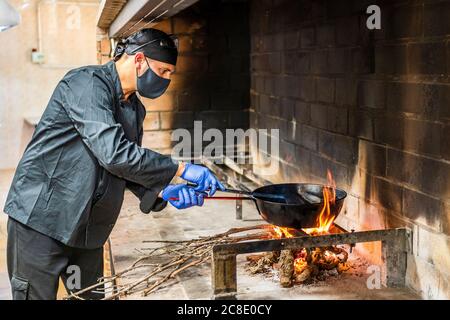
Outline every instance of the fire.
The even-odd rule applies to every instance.
[[[273,226],[273,230],[275,234],[274,235],[275,238],[290,238],[295,236],[290,232],[289,233],[289,228],[280,227],[276,226]]]
[[[321,209],[318,217],[317,222],[318,227],[310,228],[306,228],[302,229],[305,233],[310,234],[327,234],[334,221],[336,216],[332,213],[331,208],[335,203],[336,199],[336,185],[334,180],[330,171],[328,169],[327,173],[327,177],[328,183],[326,187],[325,185],[322,192],[323,194],[323,205]],[[292,231],[288,228],[273,226],[274,236],[276,238],[290,238],[295,236]]]
[[[294,260],[294,267],[296,272],[299,273],[307,266],[306,255],[306,251],[307,250],[303,249],[301,251],[297,252],[297,253]],[[274,238],[280,239],[283,238],[291,238],[295,236],[289,228],[280,227],[276,226],[272,226],[274,234]]]
[[[294,268],[296,273],[301,273],[308,265],[307,259],[307,254],[306,249],[303,248],[301,251],[297,252],[295,257],[294,264]]]
[[[323,205],[319,214],[317,223],[318,227],[314,228],[306,228],[302,230],[308,234],[326,234],[329,230],[336,217],[331,211],[331,206],[335,204],[336,198],[336,185],[334,180],[330,171],[328,169],[327,175],[328,185],[323,188]]]
[[[327,186],[324,186],[323,191],[323,205],[319,214],[317,223],[318,227],[301,229],[306,233],[310,235],[324,234],[328,233],[330,228],[336,217],[331,211],[331,206],[335,204],[336,196],[336,185],[334,180],[330,171],[328,169],[327,174]],[[307,267],[308,263],[306,259],[307,255],[306,249],[297,252],[295,257],[294,264],[295,272],[300,273]],[[295,237],[293,230],[285,227],[272,226],[274,235],[273,236],[278,239]],[[326,251],[325,254],[329,254]]]

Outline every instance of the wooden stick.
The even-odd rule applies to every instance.
[[[213,246],[217,244],[226,243],[233,243],[243,241],[259,239],[266,239],[271,237],[270,232],[272,226],[264,224],[245,227],[233,228],[221,233],[211,236],[188,240],[145,240],[144,243],[160,243],[164,245],[156,248],[151,248],[149,253],[136,259],[130,266],[110,277],[103,277],[95,284],[81,290],[72,293],[64,299],[82,299],[79,294],[98,289],[106,284],[112,284],[115,290],[114,294],[104,298],[104,300],[111,300],[128,294],[142,291],[143,295],[148,295],[170,279],[174,279],[179,273],[189,268],[197,266],[210,260],[210,253]],[[150,271],[138,279],[128,284],[114,285],[113,282],[132,272],[145,267],[153,267]],[[169,259],[162,263],[142,263],[145,261],[154,257],[166,255]],[[268,229],[267,231],[234,236],[233,235],[247,231]],[[151,278],[163,274],[162,278],[152,282]],[[141,285],[146,286],[141,289]]]

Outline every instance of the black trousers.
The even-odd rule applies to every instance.
[[[7,247],[7,266],[14,300],[55,300],[60,276],[68,292],[74,292],[96,283],[99,278],[103,276],[103,248],[93,249],[82,249],[69,247],[58,241],[36,231],[9,217],[7,228],[8,232]],[[103,294],[90,292],[82,295],[83,299],[101,299]]]

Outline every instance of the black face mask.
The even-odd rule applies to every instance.
[[[137,86],[137,90],[140,96],[147,98],[153,99],[157,98],[163,94],[166,90],[170,83],[170,79],[166,79],[159,76],[152,70],[148,64],[147,60],[146,60],[148,68],[141,76],[137,76]],[[137,70],[135,74],[137,75]]]

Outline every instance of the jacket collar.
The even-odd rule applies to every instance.
[[[124,96],[119,76],[117,71],[116,66],[114,61],[108,61],[104,66],[108,71],[112,78],[112,79],[114,86],[115,93],[119,100],[123,100]]]

